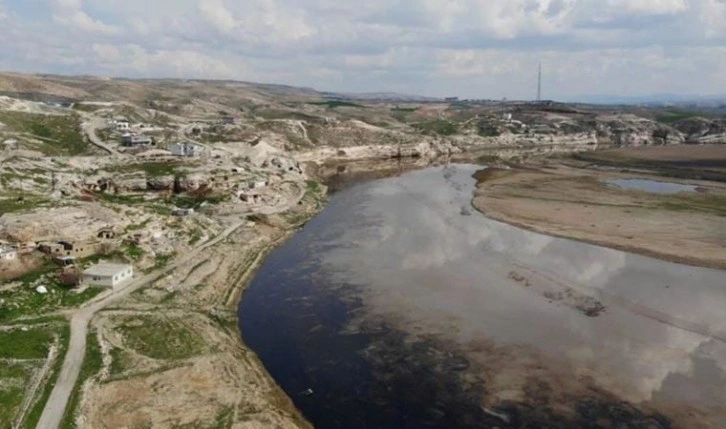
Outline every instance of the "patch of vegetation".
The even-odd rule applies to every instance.
[[[101,192],[96,194],[99,199],[113,204],[132,205],[137,205],[142,203],[146,201],[144,195],[136,195],[132,194],[130,195],[105,193]]]
[[[453,123],[449,121],[437,119],[438,120],[434,120],[420,123],[414,125],[414,127],[424,134],[432,135],[432,134],[448,136],[456,134],[457,130],[457,126]]]
[[[103,367],[103,356],[101,348],[97,338],[97,334],[96,330],[92,329],[87,334],[85,355],[79,376],[70,397],[61,425],[61,429],[72,429],[76,427],[75,422],[75,417],[81,398],[81,390],[84,383],[89,379],[97,375]]]
[[[19,196],[14,198],[0,199],[0,214],[16,212],[29,211],[47,204],[49,200],[43,198],[32,196]]]
[[[628,169],[644,169],[651,170],[664,177],[669,177],[726,182],[726,170],[721,163],[710,165],[697,161],[690,162],[650,159],[641,159],[634,156],[630,156],[627,152],[623,152],[616,150],[604,150],[571,154],[568,156],[575,160]]]
[[[330,100],[326,101],[314,102],[309,102],[306,104],[315,105],[326,106],[329,108],[334,109],[340,107],[349,107],[362,108],[366,108],[366,106],[350,102],[343,101],[339,100]]]
[[[53,387],[56,383],[59,376],[65,354],[67,350],[70,336],[70,329],[68,325],[64,325],[61,329],[57,330],[59,337],[58,358],[56,358],[52,368],[48,382],[44,384],[43,389],[38,399],[30,411],[24,423],[24,427],[33,428],[37,426],[43,410],[47,401],[50,396]]]
[[[4,303],[0,308],[0,322],[6,322],[23,317],[41,315],[54,310],[77,307],[101,293],[105,289],[93,287],[80,292],[62,285],[54,275],[58,267],[49,261],[40,267],[13,280],[20,283],[20,286],[0,292],[0,298]],[[48,294],[40,294],[35,291],[35,286],[41,284],[48,290]]]
[[[81,129],[79,116],[75,113],[70,115],[50,115],[9,111],[0,111],[0,122],[4,123],[9,129],[18,132],[29,134],[46,142],[42,149],[49,155],[77,155],[85,153],[88,147]]]
[[[53,333],[45,329],[39,328],[25,331],[21,330],[17,330],[0,332],[0,359],[45,359],[48,353],[49,347],[53,340]]]
[[[484,137],[497,137],[502,134],[497,127],[485,121],[479,121],[477,124],[477,135]]]
[[[111,363],[109,372],[111,377],[114,377],[122,374],[130,368],[130,359],[127,352],[118,348],[114,347],[110,349]]]
[[[195,228],[190,232],[190,237],[188,243],[191,247],[192,246],[196,244],[201,240],[202,236],[202,232],[199,228]]]
[[[170,216],[172,212],[172,210],[170,207],[158,204],[148,204],[150,205],[146,205],[146,208],[151,211],[157,214],[164,216]]]
[[[230,199],[228,195],[218,194],[210,194],[208,195],[175,195],[170,199],[170,203],[180,208],[197,208],[204,203],[215,205]]]
[[[490,164],[497,163],[501,162],[501,158],[499,156],[495,155],[482,155],[478,157],[477,156],[476,163],[479,164]]]
[[[687,193],[675,194],[677,195],[664,196],[665,201],[661,201],[661,207],[668,210],[681,211],[704,212],[714,214],[718,216],[726,217],[726,197],[722,196],[706,195]]]
[[[140,260],[144,255],[144,250],[136,244],[132,243],[128,243],[125,247],[124,254],[133,260],[136,261]]]
[[[310,191],[317,192],[319,191],[320,187],[318,182],[313,180],[309,180],[305,182],[307,186]]]
[[[28,316],[39,316],[52,311],[69,308],[75,308],[92,299],[105,290],[99,287],[90,287],[81,292],[62,286],[54,276],[37,275],[39,273],[30,273],[25,279],[33,278],[33,281],[12,289],[0,292],[0,299],[6,303],[0,307],[0,322],[6,322]],[[32,285],[40,283],[48,289],[48,294],[38,294]]]
[[[168,360],[175,360],[186,359],[203,353],[205,349],[204,340],[199,334],[189,329],[181,319],[171,319],[151,317],[137,317],[132,321],[119,325],[118,329],[124,338],[124,344],[137,352],[153,359]],[[163,337],[163,341],[158,340]]]
[[[153,267],[153,269],[159,269],[165,267],[176,255],[176,253],[170,253],[168,254],[163,254],[157,255],[155,259],[155,263]]]
[[[183,176],[184,172],[178,169],[185,164],[179,162],[150,161],[150,162],[126,164],[124,165],[118,165],[106,168],[104,171],[120,173],[131,173],[141,171],[150,177],[177,176]]]
[[[126,232],[128,232],[140,230],[144,229],[150,223],[152,219],[148,218],[139,224],[131,224],[126,227]]]
[[[3,363],[0,367],[0,427],[11,427],[12,422],[16,419],[25,395],[25,387],[30,382],[31,376],[29,368],[25,365],[17,363]],[[6,424],[8,426],[1,426]]]
[[[673,124],[682,120],[696,117],[700,116],[695,112],[689,111],[675,110],[665,112],[657,116],[656,116],[655,120],[660,123],[667,124]]]
[[[74,103],[72,107],[73,110],[76,110],[89,113],[92,113],[103,108],[105,106],[87,104],[79,103]]]
[[[389,109],[393,112],[399,112],[412,113],[418,110],[418,108],[411,108],[393,107],[395,108]]]

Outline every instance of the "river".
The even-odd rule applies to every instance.
[[[726,428],[726,275],[723,271],[685,266],[573,241],[541,235],[490,220],[470,207],[476,166],[454,164],[406,173],[400,176],[357,184],[332,195],[326,209],[268,257],[239,303],[239,319],[244,341],[258,354],[267,369],[317,429],[394,428]]]

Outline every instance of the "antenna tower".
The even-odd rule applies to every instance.
[[[541,101],[541,94],[542,74],[542,65],[540,61],[538,68],[538,77],[537,96],[537,101]]]

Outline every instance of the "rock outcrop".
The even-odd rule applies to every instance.
[[[701,144],[721,144],[726,143],[726,120],[722,119],[690,118],[678,122],[674,124],[674,128],[684,135],[684,139],[686,143]]]

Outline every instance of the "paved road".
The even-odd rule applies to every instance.
[[[83,131],[88,137],[90,142],[94,145],[104,150],[113,155],[123,156],[122,154],[112,147],[105,142],[97,136],[96,131],[98,129],[106,127],[106,121],[103,119],[87,116],[85,121],[82,126]]]
[[[85,354],[88,325],[94,314],[110,304],[154,281],[171,271],[187,263],[203,251],[225,239],[232,233],[243,225],[247,221],[238,221],[216,237],[196,248],[170,265],[141,277],[119,290],[91,301],[74,313],[71,319],[71,333],[69,345],[58,379],[45,406],[37,427],[41,429],[57,429],[62,421],[68,401],[78,378]]]

